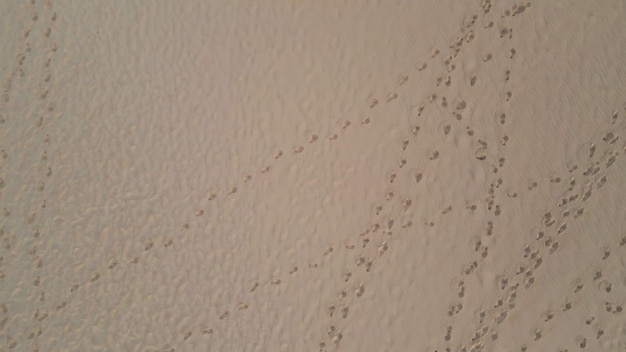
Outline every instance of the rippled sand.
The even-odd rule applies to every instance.
[[[626,347],[626,155],[626,4],[621,0],[527,1],[242,1],[56,1],[0,2],[1,26],[0,181],[0,350],[5,351],[556,351],[623,351]]]

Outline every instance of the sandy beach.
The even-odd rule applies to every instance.
[[[0,351],[130,351],[135,352],[212,351],[397,351],[438,352],[626,351],[626,122],[626,3],[619,0],[593,1],[428,0],[418,1],[103,1],[32,0],[1,2],[0,191]]]

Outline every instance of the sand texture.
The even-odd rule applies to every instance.
[[[519,1],[500,0],[340,1],[220,1],[26,0],[0,2],[1,23],[0,170],[0,351],[359,351],[473,352],[486,351],[626,351],[626,112],[626,4],[623,0]]]

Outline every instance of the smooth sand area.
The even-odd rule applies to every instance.
[[[1,93],[0,118],[0,351],[355,351],[475,352],[482,351],[626,351],[626,90],[626,2],[620,0],[522,1],[496,0],[344,1],[128,1],[0,0]]]

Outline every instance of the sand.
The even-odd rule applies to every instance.
[[[0,143],[0,351],[558,351],[626,351],[626,157],[626,4],[622,1],[311,1],[2,1]]]

